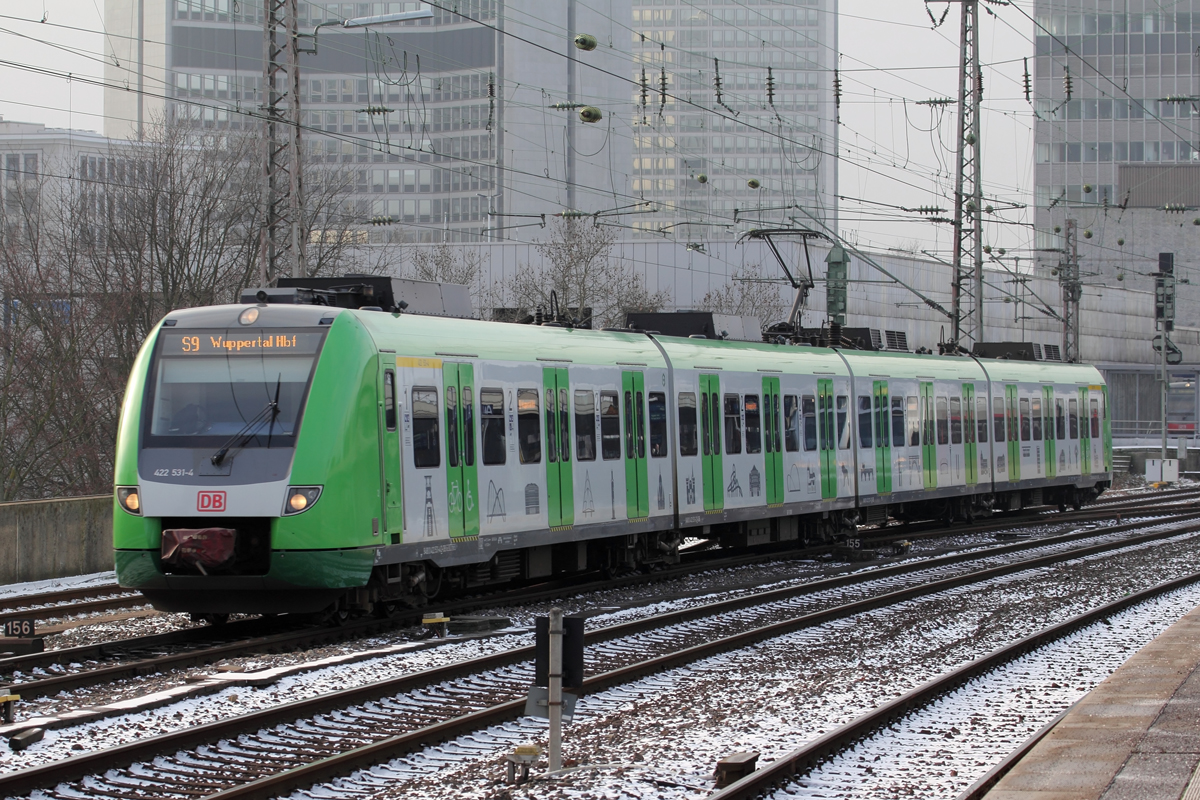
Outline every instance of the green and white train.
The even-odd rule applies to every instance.
[[[205,614],[389,610],[454,590],[596,569],[620,570],[676,560],[685,537],[713,539],[723,544],[828,541],[884,519],[970,518],[1041,503],[1080,504],[1098,495],[1112,480],[1107,387],[1093,366],[855,351],[486,322],[309,305],[221,305],[173,312],[158,327],[137,356],[124,401],[116,456],[114,546],[120,585],[141,590],[157,608]]]

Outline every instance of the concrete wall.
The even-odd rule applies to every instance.
[[[0,584],[40,580],[105,571],[114,568],[112,544],[112,495],[7,503],[0,503]]]

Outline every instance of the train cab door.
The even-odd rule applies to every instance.
[[[724,507],[724,488],[721,434],[722,428],[719,375],[699,375],[700,386],[700,415],[702,439],[702,474],[705,511],[721,511]]]
[[[543,371],[545,420],[548,522],[550,528],[568,527],[574,524],[573,474],[571,458],[572,444],[569,401],[570,397],[568,368],[545,367]]]
[[[873,385],[874,419],[875,469],[877,493],[883,494],[892,492],[892,480],[891,467],[892,463],[890,421],[890,406],[888,381],[876,380]]]
[[[646,519],[649,515],[648,482],[646,452],[644,374],[640,372],[622,371],[622,407],[625,431],[625,456],[627,509],[628,519]]]
[[[818,424],[822,500],[836,499],[838,493],[837,454],[837,431],[835,417],[835,399],[832,379],[818,379]]]
[[[1082,387],[1078,390],[1079,398],[1079,424],[1080,467],[1081,475],[1091,475],[1091,428],[1088,408],[1089,392],[1088,387]]]
[[[975,394],[974,384],[962,384],[962,419],[965,471],[965,481],[967,486],[975,486],[978,482],[978,451],[976,421]]]
[[[778,377],[764,376],[762,380],[763,414],[763,442],[765,489],[766,501],[769,506],[781,505],[784,501],[784,479],[782,445],[780,430],[781,408],[780,381]]]
[[[395,366],[386,366],[382,372],[380,457],[383,480],[384,506],[382,530],[387,544],[400,543],[403,529],[402,485],[399,424],[398,426],[397,385]]]
[[[1046,466],[1045,478],[1053,478],[1057,476],[1057,421],[1055,399],[1055,394],[1053,386],[1042,386],[1044,420],[1043,429],[1044,451]]]
[[[449,536],[453,538],[479,537],[479,526],[477,469],[475,456],[476,446],[475,392],[472,364],[447,362],[443,364],[443,376],[448,516],[449,520]]]
[[[1007,409],[1008,474],[1009,482],[1015,482],[1021,480],[1021,450],[1019,406],[1018,399],[1018,387],[1014,385],[1006,385],[1004,389]]]
[[[919,386],[919,401],[920,415],[922,467],[924,488],[928,490],[937,488],[937,453],[935,423],[934,396],[934,385],[932,381],[920,381]]]

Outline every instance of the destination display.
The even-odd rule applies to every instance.
[[[303,354],[316,354],[325,332],[286,332],[259,330],[254,332],[244,331],[231,332],[227,331],[179,332],[162,333],[162,354],[166,356],[218,355]]]

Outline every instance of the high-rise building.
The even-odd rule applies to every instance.
[[[1165,5],[1147,0],[1037,0],[1035,7],[1036,55],[1034,61],[1036,247],[1043,251],[1063,248],[1067,219],[1077,219],[1082,229],[1092,230],[1117,217],[1115,209],[1144,204],[1149,197],[1157,198],[1150,205],[1167,206],[1176,190],[1162,183],[1163,177],[1190,175],[1194,170],[1130,170],[1130,165],[1174,167],[1194,165],[1200,157],[1200,62],[1195,55],[1200,44],[1200,1],[1186,0]],[[1100,255],[1100,263],[1116,263],[1120,246],[1113,239],[1109,256]],[[1057,261],[1059,256],[1051,251],[1043,260]]]
[[[634,0],[632,33],[634,69],[633,191],[663,203],[661,215],[634,223],[644,235],[660,235],[661,230],[696,241],[732,238],[740,219],[774,223],[817,227],[809,213],[837,231],[837,121],[833,86],[837,52],[837,0],[784,0],[777,2],[711,0]]]
[[[342,165],[351,172],[352,202],[343,212],[363,220],[387,215],[401,224],[391,232],[419,241],[482,241],[494,236],[522,238],[520,226],[542,225],[539,215],[577,208],[592,213],[630,200],[628,122],[617,117],[628,110],[628,0],[538,0],[514,5],[498,0],[463,0],[451,11],[433,7],[433,18],[347,30],[341,21],[418,9],[419,2],[297,3],[301,47],[317,51],[299,57],[303,148],[313,162]],[[155,119],[181,120],[199,129],[246,130],[257,125],[263,69],[262,0],[107,0],[106,28],[143,34],[143,39],[112,37],[113,60],[106,68],[106,133],[117,138],[138,138]],[[570,30],[595,35],[598,46],[590,53],[575,46]],[[600,109],[600,121],[583,122],[579,111],[588,106]]]

